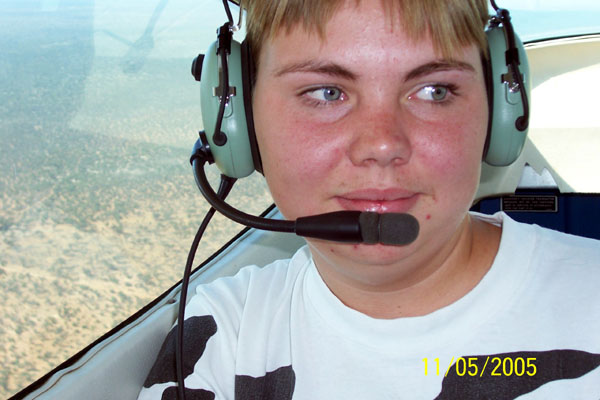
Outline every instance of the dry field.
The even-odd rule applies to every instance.
[[[190,84],[189,72],[163,65],[134,78],[124,75],[116,63],[95,66],[86,83],[85,97],[76,115],[68,120],[50,123],[24,119],[15,112],[0,120],[2,151],[0,158],[0,286],[3,297],[0,307],[0,397],[7,398],[38,378],[155,298],[180,279],[191,242],[207,206],[196,188],[188,159],[198,126],[198,107],[193,98],[185,104],[180,95]],[[239,181],[230,196],[231,202],[249,212],[259,213],[270,204],[270,197],[260,176]],[[239,230],[239,226],[219,216],[213,220],[196,258],[198,262],[216,250]],[[144,102],[143,96],[159,98],[168,108]],[[212,181],[216,182],[218,173],[212,170]],[[108,95],[114,99],[110,102],[102,100]],[[171,71],[176,79],[161,71]]]

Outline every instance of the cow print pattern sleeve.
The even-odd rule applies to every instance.
[[[291,400],[295,384],[295,374],[291,366],[284,366],[259,377],[254,377],[243,375],[235,376],[235,398],[242,400]],[[185,378],[194,373],[194,367],[204,353],[209,339],[217,333],[217,325],[212,315],[190,317],[184,321],[184,363],[183,370]],[[144,384],[145,389],[157,384],[169,383],[162,393],[160,400],[177,400],[177,386],[175,348],[175,341],[177,330],[176,325],[168,334],[161,348],[157,359]],[[211,391],[203,389],[197,389],[185,388],[186,400],[215,400],[215,394]]]
[[[193,372],[194,366],[204,352],[208,341],[217,331],[217,326],[213,316],[196,316],[188,318],[184,322],[184,342],[183,373],[185,378]],[[155,384],[160,383],[177,382],[176,370],[175,347],[175,341],[177,330],[176,325],[169,333],[160,350],[158,357],[145,382],[144,387],[148,388]]]

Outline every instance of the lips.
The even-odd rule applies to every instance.
[[[343,209],[348,210],[353,210],[374,212],[381,213],[404,213],[409,211],[415,204],[419,197],[418,193],[400,189],[362,189],[360,190],[348,192],[336,197],[336,199]]]

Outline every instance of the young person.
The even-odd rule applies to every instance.
[[[420,1],[258,1],[248,4],[248,38],[257,63],[252,97],[254,121],[264,174],[276,204],[287,219],[341,210],[411,213],[420,223],[418,239],[406,246],[348,244],[312,239],[291,258],[262,268],[246,267],[236,275],[201,286],[186,308],[186,395],[198,399],[354,399],[515,398],[525,394],[537,398],[597,398],[600,394],[600,299],[596,287],[600,279],[600,243],[514,222],[502,213],[490,217],[469,212],[478,184],[486,140],[489,112],[482,58],[487,51],[484,29],[488,19],[488,4],[482,0]],[[173,337],[169,335],[139,399],[176,399],[173,359]]]

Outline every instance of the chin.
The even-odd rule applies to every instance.
[[[400,262],[410,256],[414,251],[414,243],[406,246],[396,246],[377,244],[373,245],[363,244],[350,244],[329,242],[318,240],[309,240],[311,247],[321,254],[322,258],[329,259],[335,263],[339,263],[341,259],[345,259],[353,263],[376,266],[384,266],[394,264]]]
[[[360,244],[355,246],[350,246],[350,256],[353,257],[356,262],[361,262],[373,265],[387,265],[396,263],[408,257],[412,253],[414,249],[412,245],[399,246],[385,245],[381,244],[371,245]]]

